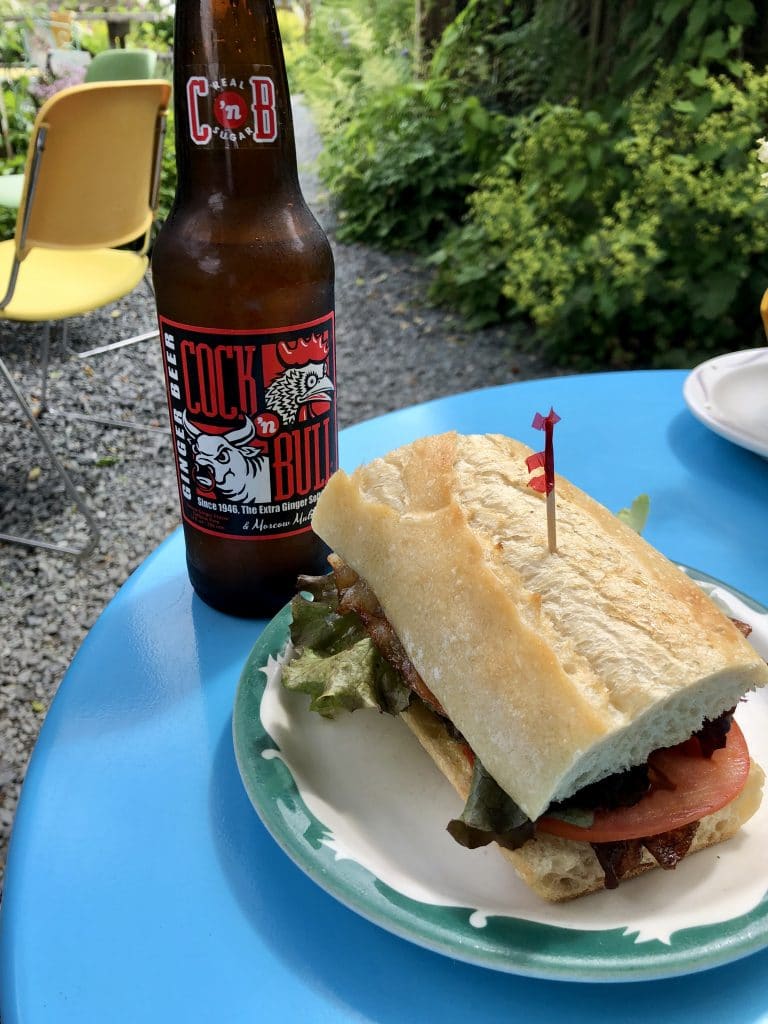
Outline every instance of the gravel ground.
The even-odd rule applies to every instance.
[[[42,422],[98,521],[102,532],[96,551],[82,563],[66,555],[0,543],[0,578],[2,671],[0,675],[0,882],[14,813],[29,754],[65,670],[95,619],[126,578],[178,523],[177,497],[169,441],[164,434],[98,426],[46,413]],[[455,318],[426,304],[427,273],[407,255],[387,255],[361,246],[334,244],[337,273],[337,317],[339,420],[342,427],[406,405],[481,386],[547,375],[551,372],[541,361],[519,351],[514,336],[503,328],[469,333]],[[161,426],[167,421],[159,345],[154,341],[81,361],[65,350],[58,339],[53,348],[50,399],[51,406]],[[83,521],[59,484],[15,402],[6,393],[0,417],[0,531],[34,531],[58,543],[83,537]],[[151,289],[146,282],[129,299],[70,322],[68,345],[79,352],[155,327]],[[39,394],[39,327],[4,323],[0,327],[0,352],[25,395]],[[333,237],[332,216],[312,169],[320,144],[303,106],[296,104],[297,145],[305,193]]]

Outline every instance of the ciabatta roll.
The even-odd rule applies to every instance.
[[[686,742],[703,724],[731,710],[747,691],[768,683],[768,667],[738,629],[687,576],[614,515],[560,476],[557,481],[558,547],[554,554],[548,550],[543,496],[529,488],[528,447],[499,435],[467,436],[449,433],[414,442],[349,474],[335,473],[319,499],[312,527],[373,592],[413,666],[461,738],[499,786],[535,824],[554,802],[561,802],[592,783],[646,762],[652,752]],[[692,849],[733,833],[759,802],[761,772],[755,767],[739,811],[727,811],[728,826],[700,827]],[[580,894],[603,884],[590,849],[582,881],[540,885],[552,899]],[[429,728],[408,711],[411,726],[444,770],[451,757],[449,733],[429,739]],[[548,878],[560,839],[533,840],[514,853],[523,876],[538,873],[527,867],[539,840]],[[446,772],[460,792],[468,788],[466,769]]]

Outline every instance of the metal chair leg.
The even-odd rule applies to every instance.
[[[153,330],[125,339],[98,347],[85,351],[77,353],[78,357],[82,359],[89,358],[96,355],[115,350],[141,342],[159,337],[159,330],[153,328]]]
[[[116,350],[127,346],[153,339],[159,337],[159,329],[152,329],[152,330],[124,339],[85,351],[77,353],[78,357],[82,359],[89,358],[93,356]],[[147,286],[153,305],[154,303],[154,292],[151,280],[146,274],[142,282]]]
[[[50,321],[46,321],[43,330],[43,337],[41,357],[42,365],[42,377],[40,401],[40,410],[42,411],[46,409],[47,393],[48,372],[50,357],[51,325]]]
[[[76,412],[52,407],[47,404],[47,379],[51,334],[51,323],[45,323],[42,348],[43,370],[43,378],[40,411],[49,413],[66,418],[108,427],[113,427],[169,435],[169,427],[157,427],[132,421],[123,421]],[[68,322],[64,320],[57,323],[62,336],[60,339],[63,352],[70,351],[81,359],[116,349],[158,336],[160,331],[155,330],[127,339],[96,348],[85,352],[77,352],[68,348]]]
[[[57,552],[71,554],[81,559],[90,554],[98,543],[99,531],[95,519],[77,490],[67,471],[39,425],[36,418],[16,384],[4,362],[0,358],[0,372],[10,387],[20,407],[25,414],[64,485],[67,492],[86,521],[89,540],[79,548],[63,544],[56,544],[35,538],[12,534],[0,533],[0,541],[20,544],[32,547],[38,547]]]

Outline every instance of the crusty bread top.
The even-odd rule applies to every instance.
[[[314,530],[371,585],[416,668],[493,777],[533,820],[549,805],[593,781],[643,761],[656,748],[683,741],[708,718],[732,707],[747,690],[768,683],[768,667],[734,626],[685,575],[610,512],[560,476],[557,480],[558,552],[548,553],[544,498],[528,486],[527,447],[501,435],[465,436],[451,433],[420,439],[348,474],[335,473],[321,495],[313,519]]]

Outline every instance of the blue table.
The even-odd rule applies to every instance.
[[[12,836],[2,917],[0,1010],[5,1024],[204,1022],[298,1021],[459,1022],[506,1019],[650,1021],[764,1021],[768,1015],[768,950],[687,979],[605,986],[532,980],[452,961],[389,934],[345,908],[306,878],[272,841],[252,809],[237,773],[231,741],[231,709],[240,670],[263,624],[229,618],[206,607],[193,594],[186,578],[182,537],[177,531],[131,577],[89,633],[51,708],[30,766]],[[536,445],[530,418],[553,405],[562,418],[556,437],[558,470],[615,510],[646,490],[653,500],[646,537],[670,557],[703,570],[768,603],[768,545],[765,538],[768,463],[706,431],[686,410],[681,395],[684,373],[671,371],[571,377],[529,382],[447,398],[357,425],[342,433],[342,461],[346,469],[418,436],[454,428],[466,432],[505,431]]]

